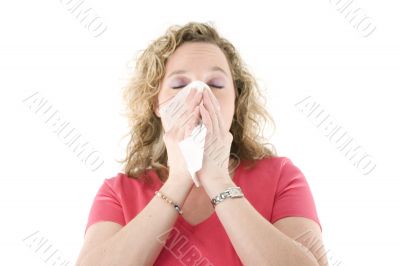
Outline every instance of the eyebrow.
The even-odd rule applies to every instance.
[[[217,71],[222,72],[226,77],[227,75],[227,74],[221,67],[217,66],[214,66],[209,69],[210,73],[212,71]],[[172,72],[167,76],[167,78],[173,75],[182,74],[189,72],[185,70],[177,70]]]

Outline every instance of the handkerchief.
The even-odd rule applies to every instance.
[[[201,120],[199,124],[194,128],[190,136],[179,142],[179,146],[185,160],[187,168],[191,176],[196,187],[200,187],[200,183],[197,177],[196,172],[202,168],[204,148],[205,139],[207,130]],[[186,101],[191,89],[196,89],[201,91],[205,89],[210,89],[206,83],[197,80],[190,83],[179,91],[172,99],[160,106],[160,114],[164,119],[163,123],[166,131],[170,129],[175,121],[184,111],[184,104]]]

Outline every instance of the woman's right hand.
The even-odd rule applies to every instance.
[[[190,135],[193,130],[199,123],[201,118],[200,113],[199,106],[202,100],[202,93],[196,89],[192,89],[186,98],[186,102],[179,106],[184,109],[178,111],[176,117],[174,117],[172,125],[170,129],[164,133],[163,138],[167,151],[168,156],[169,176],[173,176],[175,178],[187,180],[187,179],[191,180],[190,174],[187,168],[185,160],[180,150],[178,143]]]

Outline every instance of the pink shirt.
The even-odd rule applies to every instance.
[[[261,160],[250,170],[245,168],[242,162],[238,167],[233,178],[234,183],[239,186],[247,199],[260,214],[272,223],[284,217],[293,216],[305,217],[313,220],[321,226],[318,218],[315,204],[308,184],[302,172],[286,157],[274,157]],[[165,244],[154,265],[231,265],[243,265],[233,247],[215,211],[209,218],[199,224],[192,226],[179,214],[175,226],[171,229],[169,237]],[[119,173],[114,177],[106,179],[95,197],[90,212],[85,232],[90,225],[100,221],[112,221],[124,226],[136,216],[148,203],[155,196],[154,192],[163,185],[154,170],[148,170],[148,177],[154,182],[150,184],[129,178],[125,174]]]

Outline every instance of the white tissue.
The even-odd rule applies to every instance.
[[[190,136],[179,142],[179,146],[185,160],[189,172],[196,187],[200,187],[200,183],[197,177],[196,172],[202,168],[204,148],[205,139],[207,130],[204,124],[200,120],[200,124],[194,128]],[[196,89],[202,91],[205,89],[210,89],[206,83],[197,80],[190,83],[179,91],[175,96],[161,107],[160,108],[160,114],[163,118],[163,122],[166,132],[170,129],[175,120],[184,110],[184,104],[191,89]]]

